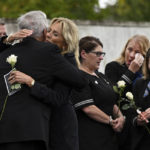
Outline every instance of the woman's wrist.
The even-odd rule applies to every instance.
[[[10,33],[10,35],[6,37],[3,41],[3,43],[11,45],[14,41],[15,40],[12,33],[11,35]]]
[[[108,124],[111,125],[113,120],[111,115],[110,117],[109,115],[109,119]]]
[[[32,78],[27,81],[27,85],[30,87],[34,86],[35,82],[36,81]]]

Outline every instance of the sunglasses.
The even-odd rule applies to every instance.
[[[100,56],[104,57],[106,53],[104,52],[99,52],[93,51],[89,53],[94,53],[97,57],[101,57]]]

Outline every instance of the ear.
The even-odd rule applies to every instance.
[[[80,53],[82,58],[85,59],[86,59],[87,55],[87,54],[84,49],[83,51],[82,49],[81,53]]]
[[[46,39],[47,30],[45,28],[43,32],[44,42]]]

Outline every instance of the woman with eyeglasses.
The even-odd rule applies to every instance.
[[[120,57],[118,59],[107,64],[105,70],[105,74],[109,79],[113,85],[116,85],[117,82],[121,80],[125,81],[126,85],[126,87],[124,91],[124,96],[126,92],[131,91],[132,93],[132,90],[133,86],[137,79],[141,78],[142,76],[141,66],[142,66],[144,58],[149,47],[149,41],[147,37],[142,35],[135,35],[129,39],[128,40],[125,45],[122,52],[121,53]],[[126,122],[124,128],[120,134],[118,135],[119,141],[119,149],[122,150],[130,150],[131,144],[131,140],[130,129],[132,125],[130,121],[131,120],[130,118],[132,111],[132,109],[127,109],[129,110],[121,110],[122,112],[126,117]],[[126,104],[124,103],[120,104],[122,105]]]
[[[115,136],[115,132],[119,132],[122,130],[125,120],[122,114],[119,109],[115,103],[116,97],[114,92],[110,83],[107,79],[104,74],[97,72],[101,62],[105,54],[103,51],[103,45],[99,39],[95,37],[91,36],[86,36],[81,39],[79,43],[79,56],[80,64],[79,68],[84,76],[87,80],[88,84],[84,89],[80,90],[73,90],[71,96],[72,101],[76,110],[78,120],[79,134],[79,149],[82,150],[117,150],[117,142]]]

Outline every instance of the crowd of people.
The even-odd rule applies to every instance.
[[[48,25],[48,21],[45,13],[41,11],[31,11],[24,14],[18,18],[19,31],[10,35],[6,35],[6,31],[0,30],[0,84],[0,116],[2,116],[0,122],[0,149],[5,150],[98,150],[149,150],[150,130],[149,120],[150,118],[150,104],[149,100],[150,86],[150,43],[148,38],[143,35],[134,35],[127,41],[119,58],[107,64],[105,68],[105,73],[98,72],[100,64],[106,54],[103,50],[103,43],[96,37],[88,35],[79,39],[78,27],[73,21],[67,18],[61,17],[51,19],[50,25]],[[126,92],[132,92],[134,97],[134,101],[137,108],[139,108],[140,113],[137,113],[137,110],[130,108],[126,111],[121,107],[129,103],[126,96]],[[121,96],[124,100],[119,106],[118,103],[119,95],[114,91],[113,87],[118,85],[118,81],[124,81],[125,88]],[[16,56],[15,69],[12,69],[6,60],[12,54]],[[16,83],[22,85],[19,90],[12,88]],[[5,29],[5,24],[3,23],[3,29]],[[6,74],[9,77],[6,79]]]

